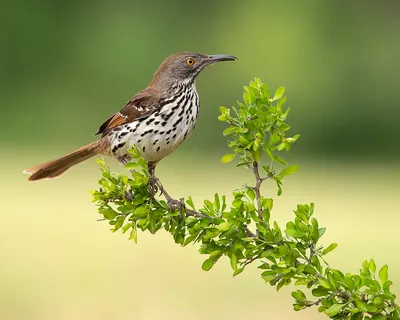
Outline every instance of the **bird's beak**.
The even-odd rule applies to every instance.
[[[237,60],[237,58],[236,57],[224,54],[219,54],[221,55],[212,55],[208,56],[208,60],[205,62],[208,64],[217,63],[215,62],[232,61]]]

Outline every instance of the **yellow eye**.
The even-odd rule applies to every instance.
[[[188,58],[187,60],[186,58],[186,63],[188,66],[192,66],[195,62],[193,58]]]

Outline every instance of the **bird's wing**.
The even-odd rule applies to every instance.
[[[158,106],[151,101],[152,95],[145,91],[142,91],[136,95],[130,100],[126,104],[121,110],[112,116],[102,124],[98,130],[95,135],[100,134],[104,136],[114,128],[131,122],[138,119],[144,118],[148,116],[156,110]]]

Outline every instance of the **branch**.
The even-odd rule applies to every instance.
[[[244,263],[242,267],[245,268],[245,267],[253,262],[259,258],[259,255],[254,256],[253,258],[249,259]]]
[[[173,199],[165,189],[160,180],[155,176],[154,177],[154,181],[157,187],[159,192],[164,196],[167,201],[170,210],[173,211],[177,210],[182,214],[183,210],[185,212],[187,216],[193,216],[201,219],[206,217],[212,220],[213,220],[213,218],[198,211],[194,211],[186,207],[183,197],[179,200],[175,199]]]
[[[178,210],[181,214],[185,213],[187,217],[188,216],[191,216],[199,218],[207,218],[211,220],[212,221],[214,221],[214,218],[201,212],[192,210],[187,207],[183,198],[179,200],[172,198],[170,195],[166,190],[159,179],[155,176],[154,175],[154,180],[161,195],[162,194],[166,200],[170,210],[173,211]],[[257,235],[252,232],[247,226],[248,225],[243,225],[243,227],[249,237],[257,238]]]
[[[303,308],[304,309],[314,306],[318,305],[322,302],[322,298],[320,298],[317,300],[306,304]]]
[[[252,167],[253,172],[256,180],[256,184],[254,188],[253,189],[255,192],[257,204],[258,219],[262,220],[262,215],[261,196],[260,189],[262,182],[266,179],[263,179],[261,178],[259,173],[258,162],[254,161]]]
[[[276,182],[278,196],[282,193],[283,178],[299,170],[297,165],[289,165],[277,153],[289,150],[300,135],[285,136],[290,127],[285,121],[290,109],[282,110],[286,100],[283,87],[278,88],[272,97],[266,84],[257,79],[245,88],[244,103],[238,103],[238,108],[233,107],[236,116],[231,116],[228,108],[220,107],[221,115],[218,119],[231,126],[223,134],[229,136],[229,146],[233,152],[222,157],[222,162],[228,162],[239,156],[239,166],[246,165],[252,169],[255,179],[255,186],[246,186],[247,190],[235,190],[230,207],[226,202],[226,197],[215,194],[213,200],[204,200],[203,208],[196,210],[191,200],[175,199],[169,194],[137,149],[133,148],[130,152],[134,161],[127,164],[126,168],[140,168],[129,177],[119,174],[113,174],[102,160],[103,177],[99,180],[100,190],[91,192],[100,212],[112,227],[112,231],[130,232],[129,238],[137,242],[137,231],[148,231],[153,234],[162,228],[170,233],[176,243],[185,246],[191,243],[200,243],[200,253],[208,256],[202,265],[202,270],[209,271],[222,256],[228,257],[235,276],[242,272],[246,266],[256,261],[260,262],[261,278],[278,290],[294,282],[295,286],[306,286],[317,301],[309,300],[301,289],[291,293],[295,300],[293,306],[296,311],[315,306],[332,319],[400,319],[400,307],[395,303],[396,296],[391,291],[387,264],[378,270],[373,259],[364,261],[358,274],[345,273],[330,267],[325,260],[325,255],[335,249],[337,244],[333,243],[326,247],[320,244],[320,239],[327,228],[321,227],[314,215],[314,204],[298,204],[292,220],[288,221],[283,229],[275,222],[270,224],[273,199],[262,197],[260,188],[264,180],[270,179]],[[264,166],[266,177],[260,177],[261,155],[265,152],[271,160],[271,166]],[[276,175],[273,169],[274,162],[284,166],[281,172]],[[158,191],[167,203],[153,199]],[[253,233],[248,227],[253,225],[257,232]]]

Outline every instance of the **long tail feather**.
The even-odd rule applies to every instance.
[[[28,169],[24,170],[24,173],[30,174],[29,181],[33,181],[37,180],[53,178],[60,175],[71,167],[94,156],[102,151],[102,140],[99,140],[87,145],[80,148],[79,149],[60,158],[52,161],[34,166]]]

